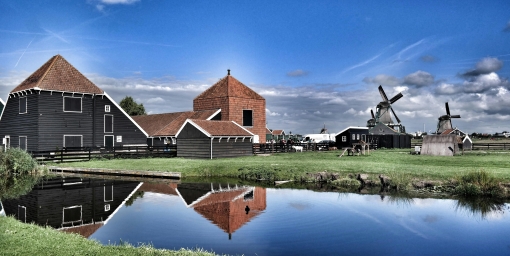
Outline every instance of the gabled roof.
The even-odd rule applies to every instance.
[[[218,98],[227,97],[232,97],[252,99],[257,99],[264,100],[264,98],[232,76],[230,76],[230,70],[229,74],[216,83],[205,91],[199,95],[193,100],[202,99]]]
[[[189,123],[194,126],[202,132],[209,137],[233,136],[246,137],[250,137],[254,135],[254,134],[239,125],[233,121],[218,121],[200,120],[196,120],[188,119],[182,126],[179,130],[176,136],[180,133],[187,123]]]
[[[53,91],[71,92],[93,94],[102,94],[105,92],[89,80],[68,62],[60,55],[55,55],[27,78],[19,85],[10,92],[13,93],[25,90],[32,89],[48,90]]]
[[[272,131],[268,128],[266,126],[266,134],[272,134]]]
[[[273,130],[272,134],[275,135],[285,135],[285,134],[284,130]]]
[[[344,132],[350,129],[364,129],[368,130],[370,128],[366,127],[362,127],[350,126],[341,131],[335,134],[335,136],[336,136],[343,133]]]
[[[196,119],[207,120],[215,116],[215,115],[222,110],[216,109],[215,110],[195,111],[168,113],[136,116],[132,116],[136,123],[137,123],[151,136],[158,136],[163,137],[167,136],[172,137],[176,135],[179,129],[183,125],[186,120],[191,118]]]

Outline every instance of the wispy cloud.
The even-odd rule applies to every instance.
[[[378,58],[378,57],[382,55],[382,53],[374,56],[369,59],[362,62],[354,65],[350,67],[349,67],[341,72],[341,74],[343,74],[349,71],[366,65],[372,62]]]
[[[16,63],[14,67],[18,67],[17,66],[19,63],[21,59],[24,55],[26,51],[32,43],[34,41],[35,37],[29,42],[29,43],[25,49],[24,50],[20,57]]]
[[[287,76],[292,77],[301,77],[306,76],[308,75],[308,71],[300,70],[302,69],[298,69],[287,73]]]

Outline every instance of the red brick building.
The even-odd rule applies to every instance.
[[[221,121],[233,121],[241,125],[259,138],[254,138],[254,143],[264,143],[266,136],[266,103],[264,98],[229,74],[231,73],[228,69],[228,74],[214,85],[196,97],[193,101],[193,110],[197,111],[221,109]]]

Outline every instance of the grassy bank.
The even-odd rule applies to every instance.
[[[462,156],[448,157],[443,157],[416,155],[410,155],[408,150],[378,150],[370,152],[370,156],[344,156],[338,159],[339,151],[291,153],[276,154],[269,156],[256,156],[222,159],[205,160],[173,158],[125,159],[119,159],[104,161],[92,161],[60,164],[60,166],[72,167],[101,168],[181,172],[183,177],[204,176],[262,178],[273,180],[299,180],[308,177],[307,173],[315,173],[324,171],[337,173],[344,175],[363,173],[373,175],[395,175],[395,173],[404,174],[417,179],[448,181],[470,172],[483,170],[489,172],[499,181],[510,182],[510,163],[509,159],[510,151],[494,152],[485,152],[481,151],[469,152]]]
[[[216,255],[209,252],[197,250],[188,250],[182,249],[178,251],[164,250],[155,249],[149,246],[143,246],[136,248],[128,244],[117,246],[104,246],[95,241],[89,240],[75,234],[69,234],[55,230],[51,228],[46,228],[31,224],[24,224],[11,217],[0,217],[0,254],[3,255],[101,255],[203,255],[205,256]]]

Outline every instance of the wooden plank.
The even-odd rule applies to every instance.
[[[64,173],[62,172],[81,173],[98,174],[113,175],[117,175],[121,176],[124,175],[128,176],[147,177],[154,177],[174,179],[181,179],[181,173],[175,172],[162,172],[154,171],[132,170],[118,170],[114,169],[94,168],[85,168],[63,167],[49,166],[47,170],[54,172],[59,172]]]

